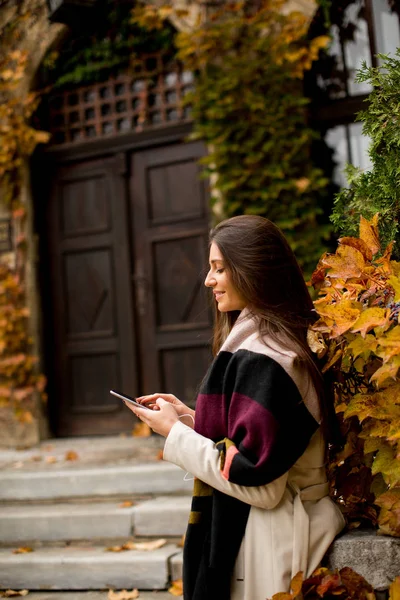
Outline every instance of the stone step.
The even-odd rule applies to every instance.
[[[191,493],[193,482],[184,480],[185,473],[178,467],[167,462],[159,462],[134,465],[118,465],[89,468],[77,468],[17,472],[3,471],[0,480],[0,500],[9,501],[56,499],[62,499],[92,496],[112,496],[123,495]]]
[[[181,549],[181,551],[175,554],[170,560],[170,568],[171,580],[174,581],[182,578],[183,562],[183,552]]]
[[[26,600],[108,600],[108,591],[86,591],[78,592],[30,592]],[[166,591],[140,591],[139,594],[138,600],[173,600],[173,596]],[[181,599],[183,596],[174,596]]]
[[[135,535],[146,536],[180,536],[184,534],[186,530],[190,510],[191,500],[191,496],[160,496],[160,497],[140,503],[133,508],[134,529]]]
[[[170,572],[169,561],[179,550],[175,544],[169,544],[153,551],[145,551],[131,550],[119,552],[110,552],[102,545],[89,544],[85,546],[79,545],[64,547],[50,547],[36,548],[33,552],[17,554],[12,553],[13,548],[0,548],[0,589],[59,590],[96,590],[119,589],[166,590],[170,581]]]
[[[30,592],[28,596],[27,600],[108,600],[108,591],[86,591],[78,592]],[[172,600],[173,596],[166,591],[140,591],[139,594],[138,600]],[[182,598],[182,596],[174,596],[178,598]]]
[[[64,503],[48,504],[2,505],[0,511],[0,543],[26,542],[31,540],[44,541],[99,539],[126,537],[133,535],[162,537],[167,536],[181,536],[185,532],[190,508],[190,496],[163,496],[156,499],[138,503],[133,506],[125,507],[117,502]]]

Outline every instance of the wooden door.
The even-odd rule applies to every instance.
[[[208,213],[207,185],[200,177],[199,159],[204,153],[204,146],[200,143],[180,143],[133,154],[131,164],[131,209],[133,220],[134,260],[134,275],[138,321],[140,354],[142,369],[142,393],[164,392],[173,393],[187,403],[193,403],[197,388],[210,362],[211,317],[204,282],[207,261]]]
[[[57,434],[62,435],[110,434],[131,429],[134,417],[119,400],[108,394],[113,387],[135,395],[138,391],[137,365],[134,343],[135,328],[132,304],[128,233],[127,198],[125,182],[125,155],[119,155],[114,158],[91,160],[59,169],[55,174],[55,182],[50,201],[48,228],[50,239],[49,249],[52,280],[51,284],[53,321],[52,376],[54,380],[52,402],[57,404]]]

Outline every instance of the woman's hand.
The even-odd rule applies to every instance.
[[[181,416],[189,414],[194,418],[196,412],[187,406],[175,396],[171,394],[156,393],[154,394],[148,395],[137,398],[136,399],[139,403],[147,406],[153,410],[159,410],[156,402],[158,398],[160,398],[173,405],[178,415]]]
[[[140,408],[125,401],[126,406],[142,421],[146,423],[154,432],[166,437],[167,437],[174,424],[179,420],[177,412],[174,406],[161,398],[158,398],[156,402],[157,410],[148,410],[145,408]]]

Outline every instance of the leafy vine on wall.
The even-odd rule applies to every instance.
[[[308,21],[302,13],[281,14],[285,0],[262,0],[257,8],[243,1],[226,3],[222,10],[215,10],[206,21],[190,33],[181,32],[176,37],[177,55],[187,69],[196,73],[196,89],[186,100],[193,106],[194,132],[192,138],[204,139],[209,149],[209,155],[203,159],[205,175],[212,177],[215,203],[222,217],[228,217],[240,213],[265,215],[278,224],[286,234],[304,270],[310,273],[325,248],[325,241],[331,226],[318,224],[325,188],[328,182],[321,171],[313,166],[310,154],[314,133],[307,125],[307,100],[303,93],[302,76],[330,40],[326,35],[307,40]],[[170,6],[155,7],[146,3],[134,9],[134,19],[141,27],[157,28],[175,10]]]
[[[31,412],[26,408],[36,391],[44,398],[45,379],[37,370],[37,357],[32,354],[32,339],[29,333],[29,311],[27,301],[25,276],[26,258],[26,208],[22,200],[21,194],[24,183],[24,163],[38,144],[47,142],[50,134],[34,129],[30,124],[30,118],[37,105],[37,96],[32,93],[24,93],[21,85],[26,73],[28,58],[27,54],[16,47],[23,36],[19,28],[27,27],[31,16],[31,12],[21,9],[22,13],[18,15],[19,19],[9,25],[4,26],[0,33],[0,48],[5,49],[0,60],[0,181],[3,205],[12,217],[15,243],[15,260],[12,266],[4,260],[0,265],[0,406],[8,405],[14,408],[17,418],[28,423],[32,418]]]

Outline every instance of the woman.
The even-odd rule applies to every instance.
[[[313,305],[294,255],[279,229],[268,220],[257,216],[240,216],[221,222],[211,234],[210,268],[204,284],[213,290],[217,310],[214,337],[215,358],[202,383],[194,412],[174,396],[160,393],[142,397],[139,401],[155,410],[149,411],[129,406],[133,412],[156,432],[166,437],[163,459],[178,465],[195,476],[194,492],[184,551],[184,596],[186,600],[264,600],[281,591],[289,591],[291,578],[300,570],[307,577],[318,565],[332,541],[345,524],[338,507],[328,498],[328,485],[325,472],[325,443],[329,436],[329,414],[321,377],[307,345],[307,329],[312,319]]]

